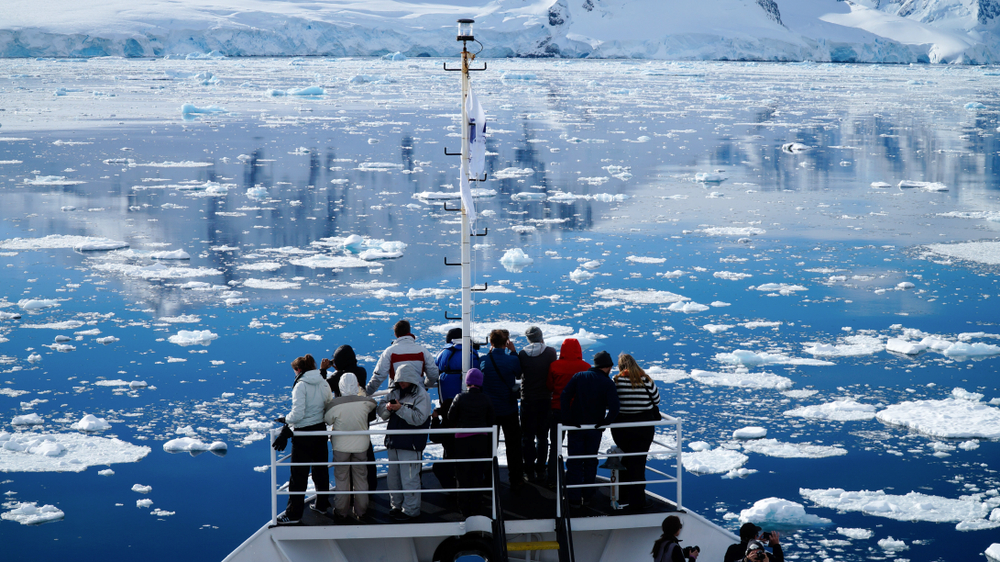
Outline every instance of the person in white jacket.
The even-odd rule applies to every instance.
[[[317,463],[312,465],[290,467],[289,489],[290,493],[285,511],[277,520],[280,525],[298,524],[302,518],[306,488],[310,471],[317,491],[329,491],[329,474],[328,470],[329,454],[325,436],[306,436],[292,435],[291,463]],[[324,413],[333,396],[328,384],[316,367],[315,361],[310,354],[292,360],[291,366],[296,375],[292,390],[292,409],[287,415],[277,421],[285,423],[296,431],[326,431]],[[330,506],[329,495],[318,495],[316,501],[309,507],[317,512],[326,513]]]
[[[364,492],[369,490],[366,464],[342,465],[335,464],[344,462],[366,463],[370,440],[370,435],[331,435],[331,441],[333,450],[334,472],[336,490],[342,492],[352,491]],[[356,377],[352,376],[340,377],[339,387],[340,397],[334,399],[325,415],[325,420],[331,431],[364,431],[369,429],[368,416],[376,407],[374,399],[366,397],[362,394]],[[337,494],[334,499],[335,521],[340,522],[347,522],[350,516],[362,521],[366,514],[369,498],[367,494]],[[353,512],[351,507],[353,497]]]
[[[420,473],[422,453],[428,440],[428,433],[411,434],[390,434],[386,436],[385,443],[389,460],[406,462],[389,464],[387,482],[390,492],[391,518],[401,521],[413,521],[420,517],[421,503],[420,494],[421,484]],[[429,428],[432,402],[423,386],[418,372],[412,365],[404,364],[399,367],[396,378],[388,394],[382,397],[376,411],[383,420],[388,420],[387,430],[413,430]]]
[[[388,377],[390,388],[401,365],[411,365],[417,373],[424,376],[422,385],[425,389],[437,386],[439,375],[439,371],[432,354],[423,346],[416,342],[409,322],[405,320],[400,320],[394,326],[395,341],[382,353],[376,365],[372,376],[366,387],[366,392],[369,397],[374,394]]]

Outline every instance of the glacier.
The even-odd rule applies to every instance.
[[[654,0],[501,0],[464,2],[457,0],[330,0],[321,4],[279,0],[109,0],[93,5],[65,0],[6,0],[0,28],[0,57],[151,57],[196,58],[268,56],[386,56],[398,60],[408,57],[448,57],[457,53],[455,19],[473,17],[482,57],[621,58],[675,60],[806,61],[829,62],[989,64],[1000,62],[997,21],[1000,16],[1000,0],[701,0],[694,2]]]

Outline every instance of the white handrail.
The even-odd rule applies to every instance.
[[[420,464],[434,463],[491,462],[496,457],[498,448],[498,429],[494,426],[485,428],[433,428],[406,430],[377,429],[346,431],[303,431],[295,432],[295,436],[312,436],[403,435],[476,433],[491,436],[491,456],[480,458],[447,459],[443,458],[421,459]],[[290,462],[291,454],[278,455],[273,447],[269,447],[270,453],[272,525],[277,525],[278,508],[278,496],[288,496],[294,494],[303,494],[307,492],[292,492],[287,490],[287,483],[278,485],[276,472],[278,467],[309,466],[324,465],[328,467],[335,466],[411,464],[415,461],[391,461],[387,459],[375,459],[375,461],[362,461]],[[490,487],[421,489],[420,493],[447,492],[476,492],[491,491],[493,516],[495,518],[496,492],[497,482],[493,482]],[[339,491],[334,489],[326,491],[315,490],[316,495],[349,495],[362,494],[366,495],[387,494],[404,491],[397,490]],[[281,428],[270,429],[270,444],[281,432]]]
[[[619,423],[612,423],[607,425],[587,424],[575,426],[558,423],[556,435],[556,447],[558,462],[565,460],[600,459],[612,457],[635,456],[655,456],[670,455],[676,459],[676,477],[647,466],[646,469],[666,477],[662,480],[647,480],[643,474],[643,479],[624,483],[620,482],[610,483],[579,484],[565,485],[566,489],[578,489],[604,487],[614,485],[624,486],[645,484],[676,483],[676,506],[679,511],[682,507],[682,444],[681,419],[660,413],[661,420]],[[673,446],[652,440],[663,449],[653,449],[647,452],[631,453],[600,453],[593,455],[562,455],[565,432],[612,428],[644,427],[676,425],[676,441]],[[561,470],[556,469],[557,489],[561,489]],[[561,502],[556,501],[556,517],[562,517]]]

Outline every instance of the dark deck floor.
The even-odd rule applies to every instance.
[[[556,493],[543,485],[528,483],[515,495],[507,482],[507,468],[501,467],[501,484],[499,489],[504,520],[549,519],[555,518]],[[458,508],[457,493],[432,493],[422,492],[421,497],[421,516],[414,523],[459,522],[465,520]],[[624,514],[622,510],[613,510],[610,505],[609,488],[598,488],[590,503],[582,508],[571,510],[570,517],[592,517]],[[389,498],[387,494],[371,494],[368,512],[372,524],[393,524],[399,522],[389,516]],[[675,506],[647,493],[648,506],[643,513],[665,513],[675,511]],[[321,515],[307,508],[302,519],[302,525],[336,525],[333,518]],[[428,469],[421,473],[423,489],[437,489],[442,487],[432,471]],[[378,481],[378,490],[386,490],[386,478],[381,475]],[[491,504],[487,497],[482,504],[487,507]],[[349,524],[362,524],[352,520]]]

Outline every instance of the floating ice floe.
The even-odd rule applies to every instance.
[[[131,489],[132,491],[143,494],[149,494],[152,490],[152,486],[138,484],[134,484]]]
[[[647,290],[605,289],[599,289],[594,292],[594,296],[600,299],[604,299],[613,303],[620,301],[624,301],[636,304],[664,304],[677,303],[689,300],[689,298],[667,291]]]
[[[70,426],[72,428],[80,431],[93,432],[110,429],[111,425],[103,418],[99,418],[92,414],[86,414],[84,417]]]
[[[746,273],[741,273],[725,271],[718,271],[713,274],[713,276],[720,279],[729,280],[741,280],[747,278],[752,277],[752,274]]]
[[[163,444],[163,450],[170,453],[177,453],[181,452],[198,453],[208,451],[226,451],[227,447],[226,443],[219,441],[207,444],[195,438],[189,437],[183,437],[168,441]]]
[[[870,539],[874,534],[870,529],[851,528],[837,527],[836,531],[840,534],[856,540],[865,540]]]
[[[301,284],[296,282],[291,282],[278,279],[264,279],[250,278],[243,281],[243,286],[247,288],[273,290],[292,290],[301,288]]]
[[[709,236],[720,236],[733,237],[731,236],[744,237],[761,235],[767,232],[763,229],[752,227],[707,227],[707,228],[696,230]]]
[[[743,450],[776,458],[823,458],[846,455],[848,450],[835,446],[825,446],[806,443],[789,443],[781,442],[776,439],[757,439],[743,443]]]
[[[984,553],[990,562],[995,561],[1000,562],[1000,543],[994,543],[989,546]]]
[[[760,439],[766,436],[767,432],[766,428],[755,426],[749,426],[733,431],[733,439]]]
[[[181,330],[176,334],[169,337],[168,342],[183,346],[197,345],[208,346],[211,342],[220,336],[208,330],[194,331]]]
[[[527,255],[521,248],[512,248],[507,250],[500,260],[500,262],[508,272],[519,272],[529,265],[533,263],[534,260]]]
[[[81,472],[89,466],[117,463],[136,462],[146,456],[150,451],[150,447],[138,446],[119,440],[75,433],[59,434],[15,433],[0,432],[0,472]]]
[[[65,176],[44,176],[36,175],[34,179],[25,178],[22,182],[26,185],[51,186],[68,186],[84,184],[87,183],[84,181],[67,179]]]
[[[202,267],[171,267],[158,263],[148,266],[142,266],[118,263],[99,263],[92,266],[95,270],[121,274],[129,278],[148,279],[176,279],[222,275],[222,271],[217,269]]]
[[[251,199],[266,199],[269,195],[268,188],[258,185],[247,189],[246,196]]]
[[[767,283],[750,288],[758,291],[762,291],[776,293],[783,295],[791,295],[799,291],[805,291],[809,289],[801,285],[781,283]]]
[[[149,254],[149,258],[160,260],[189,260],[191,255],[181,249],[177,249],[179,250],[153,252]]]
[[[781,146],[781,149],[783,152],[791,154],[804,152],[810,150],[810,147],[801,143],[795,142],[789,142],[791,143],[786,143]]]
[[[22,328],[29,329],[42,329],[65,330],[74,330],[84,325],[85,322],[73,320],[39,324],[26,323],[21,325]],[[70,341],[73,339],[66,336],[57,336],[55,341],[60,342]]]
[[[848,398],[822,404],[799,407],[784,412],[785,416],[800,417],[810,419],[834,421],[858,421],[872,419],[876,414],[876,407],[868,404],[863,404]]]
[[[721,448],[699,451],[682,455],[682,462],[684,469],[690,472],[700,474],[724,474],[742,467],[747,462],[748,457],[740,452]]]
[[[803,344],[806,352],[816,356],[827,357],[842,357],[872,355],[884,349],[881,337],[860,334],[842,337],[837,344],[826,344],[818,342],[811,342]]]
[[[555,341],[561,342],[565,337],[577,337],[573,333],[573,328],[566,326],[533,322],[501,320],[491,320],[483,319],[473,324],[471,337],[476,341],[486,341],[491,330],[495,328],[507,329],[514,338],[520,338],[530,326],[536,326],[543,332],[545,344],[556,348]],[[450,329],[462,327],[460,321],[431,326],[427,330],[445,337]],[[581,329],[579,333],[589,334]]]
[[[750,522],[769,529],[800,529],[804,527],[822,526],[831,524],[832,520],[806,513],[804,506],[795,502],[779,498],[772,497],[759,500],[751,507],[740,512],[739,520],[743,523]]]
[[[198,107],[190,103],[182,104],[181,110],[181,114],[185,116],[199,114],[205,114],[226,113],[225,109],[214,105],[203,107]]]
[[[576,339],[579,343],[582,349],[586,349],[598,343],[599,340],[606,338],[606,336],[589,332],[582,328],[578,332],[569,334],[555,334],[550,337],[547,333],[543,332],[546,344],[551,346],[557,349],[561,348],[562,343],[567,339]]]
[[[954,522],[957,530],[978,530],[1000,527],[1000,509],[993,504],[1000,504],[1000,500],[994,496],[992,500],[983,501],[981,495],[965,496],[959,499],[953,499],[913,492],[903,495],[892,495],[880,490],[847,491],[841,488],[817,489],[802,488],[798,491],[804,498],[820,506],[844,512],[857,512],[901,521]]]
[[[314,269],[324,268],[331,269],[364,268],[371,267],[373,263],[353,256],[338,256],[322,254],[289,260],[292,265],[307,267]]]
[[[706,324],[701,327],[705,330],[713,334],[716,334],[724,332],[736,326],[733,325],[714,324]]]
[[[756,389],[765,389],[784,390],[790,388],[794,384],[789,378],[771,373],[751,373],[746,371],[726,372],[712,372],[696,369],[691,371],[691,378],[702,384],[713,386],[723,386]]]
[[[702,304],[691,301],[692,302],[676,302],[669,305],[666,309],[672,312],[677,312],[690,314],[693,313],[697,313],[709,310],[710,307]]]
[[[18,426],[40,425],[44,424],[44,420],[36,412],[19,416],[14,416],[11,421],[11,425]]]
[[[576,282],[581,282],[589,280],[595,277],[595,274],[589,271],[579,268],[578,268],[569,273],[570,279]]]
[[[927,350],[939,352],[948,357],[966,359],[964,358],[986,357],[1000,354],[1000,346],[978,342],[973,343],[965,342],[954,342],[935,336],[926,336],[918,342],[900,338],[890,338],[886,343],[885,347],[886,351],[911,355],[916,355]]]
[[[106,238],[71,235],[49,235],[41,238],[16,238],[0,241],[0,249],[7,250],[32,250],[55,249],[75,249],[79,251],[100,250],[114,250],[128,247],[127,243]]]
[[[902,180],[896,185],[900,189],[921,189],[927,191],[941,192],[948,191],[948,187],[945,184],[937,182],[932,182],[909,180]]]
[[[136,508],[148,508],[153,505],[153,501],[148,498],[143,498],[136,501]]]
[[[764,352],[757,353],[746,350],[736,350],[730,353],[719,353],[715,355],[715,359],[721,363],[748,366],[753,366],[779,364],[817,366],[831,366],[836,364],[831,362],[809,358],[797,358],[775,353],[775,354]],[[705,329],[709,329],[706,325]]]
[[[877,413],[877,419],[883,423],[906,427],[930,436],[946,438],[969,438],[1000,439],[1000,409],[975,400],[953,397],[940,400],[921,400],[905,402],[887,407]]]
[[[64,512],[52,505],[45,505],[38,508],[36,502],[15,502],[11,510],[0,514],[0,519],[18,522],[23,525],[36,525],[61,520],[65,516]]]
[[[704,172],[696,173],[694,177],[695,181],[705,183],[720,183],[728,179],[728,175],[722,170],[718,170],[713,172]]]
[[[948,244],[932,244],[922,247],[932,253],[951,258],[955,258],[967,261],[992,265],[1000,265],[1000,242],[993,240],[978,241]]]

